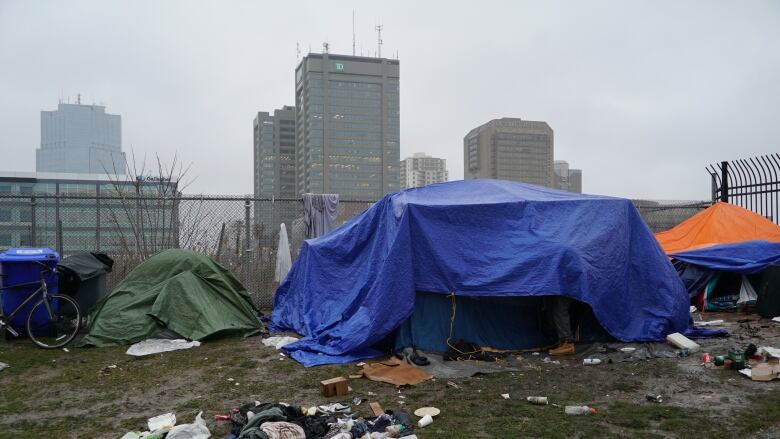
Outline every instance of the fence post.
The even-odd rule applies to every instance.
[[[728,202],[729,198],[728,167],[728,161],[721,161],[721,173],[722,177],[721,188],[720,200],[724,202]]]
[[[59,189],[58,187],[55,201],[55,224],[54,222],[55,230],[55,237],[56,249],[62,258],[62,253],[63,245],[62,241],[63,237],[62,236],[61,229],[62,223],[60,215],[60,200]]]
[[[30,202],[31,218],[30,247],[37,247],[37,232],[36,209],[36,199],[34,195],[33,195]]]
[[[59,253],[60,257],[64,257],[63,252],[64,246],[63,241],[62,222],[59,218],[56,223],[57,247],[57,252]]]
[[[246,289],[249,290],[250,273],[249,264],[252,241],[251,237],[250,216],[251,203],[249,199],[245,199],[245,248],[243,260],[244,260],[244,283]]]

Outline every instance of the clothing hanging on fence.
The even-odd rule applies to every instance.
[[[317,194],[307,193],[302,195],[304,207],[304,222],[306,239],[310,239],[318,237],[327,233],[334,228],[338,214],[339,194]]]
[[[289,271],[292,264],[291,258],[290,247],[285,224],[283,222],[280,227],[279,239],[278,243],[275,276],[275,281],[282,282]]]

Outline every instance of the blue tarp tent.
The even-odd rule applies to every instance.
[[[277,290],[271,322],[275,330],[293,330],[304,337],[284,349],[306,366],[349,361],[378,355],[373,346],[404,323],[413,312],[417,291],[473,297],[530,297],[565,295],[589,305],[599,323],[611,336],[624,341],[659,341],[672,332],[684,332],[689,326],[688,299],[684,285],[630,200],[570,193],[521,183],[493,180],[469,180],[431,185],[388,195],[361,214],[325,236],[306,241],[289,274]]]

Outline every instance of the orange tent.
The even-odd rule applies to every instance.
[[[780,242],[780,226],[753,212],[738,206],[723,202],[719,202],[686,220],[670,230],[655,234],[656,238],[665,252],[669,254],[721,244],[734,243],[755,240],[762,240],[776,242]]]

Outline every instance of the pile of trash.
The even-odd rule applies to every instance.
[[[402,410],[382,410],[377,403],[371,404],[375,417],[362,418],[352,412],[350,406],[339,403],[308,407],[301,407],[280,403],[262,403],[254,401],[233,409],[229,415],[217,415],[216,420],[231,422],[231,433],[224,439],[268,439],[272,438],[307,439],[323,438],[328,439],[374,439],[403,437],[414,439],[414,424],[410,415]],[[432,423],[432,417],[426,413],[418,423],[417,427],[423,427]]]
[[[148,431],[142,432],[128,432],[120,439],[208,439],[211,435],[202,416],[202,412],[199,412],[192,424],[184,424],[176,425],[176,416],[172,413],[168,413],[151,418],[147,422]]]

